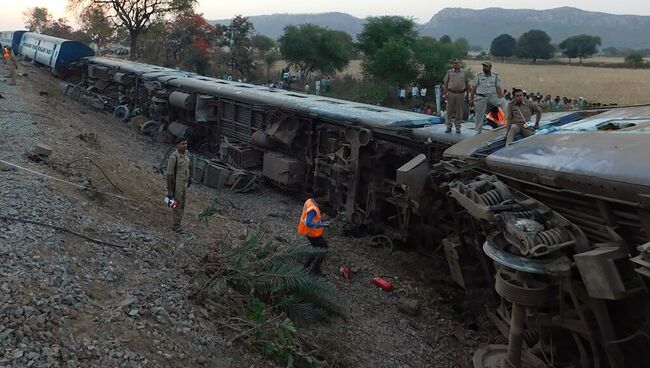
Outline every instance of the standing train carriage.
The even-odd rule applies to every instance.
[[[480,348],[474,355],[474,367],[642,367],[650,361],[650,300],[647,293],[650,276],[650,179],[644,158],[649,157],[650,107],[547,113],[537,134],[505,147],[505,128],[496,129],[475,137],[469,123],[460,134],[446,134],[438,118],[381,107],[211,78],[168,68],[101,57],[87,57],[80,60],[81,83],[61,83],[61,91],[79,101],[114,114],[120,121],[129,122],[139,131],[159,138],[185,136],[197,151],[226,153],[233,165],[243,168],[260,168],[265,178],[281,187],[305,191],[326,189],[330,206],[347,220],[350,231],[375,234],[377,241],[387,246],[407,244],[428,252],[443,246],[453,280],[465,289],[493,290],[497,304],[488,303],[487,315],[508,343]],[[194,180],[206,179],[208,170]]]

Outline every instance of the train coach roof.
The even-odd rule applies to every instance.
[[[184,91],[235,99],[253,104],[275,107],[316,115],[325,118],[376,127],[417,127],[441,122],[436,118],[428,115],[349,101],[285,90],[213,78],[167,68],[121,60],[99,57],[90,57],[88,61],[129,72],[134,73],[146,79],[154,79]]]

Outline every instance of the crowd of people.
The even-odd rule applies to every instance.
[[[544,95],[540,92],[532,93],[527,93],[524,89],[523,93],[526,100],[536,103],[543,111],[553,111],[576,110],[583,109],[589,107],[590,105],[586,98],[582,97],[575,98],[561,97],[559,95],[554,98],[550,94]],[[504,95],[506,101],[512,101],[513,97],[512,91],[506,91]],[[515,90],[514,86],[511,90]]]

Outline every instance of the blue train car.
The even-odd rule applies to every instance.
[[[73,63],[84,57],[93,56],[94,52],[91,48],[80,42],[63,39],[29,32],[25,32],[22,36],[17,53],[40,64],[50,67],[55,74],[64,75]]]
[[[28,31],[22,30],[16,31],[6,31],[0,32],[0,47],[8,46],[17,52],[22,36]]]

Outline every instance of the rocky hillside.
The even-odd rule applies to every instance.
[[[354,36],[362,30],[364,20],[345,13],[335,12],[329,13],[307,14],[278,14],[254,16],[249,17],[258,33],[265,35],[272,38],[279,38],[283,33],[284,27],[288,25],[294,25],[310,23],[330,28],[330,29],[344,31],[353,36]],[[210,23],[215,24],[222,24],[226,25],[230,23],[231,19],[223,19],[219,20],[211,20]]]
[[[508,33],[516,37],[531,29],[540,29],[546,31],[551,37],[553,43],[558,43],[571,35],[586,34],[601,36],[604,47],[610,46],[636,48],[650,48],[650,41],[647,36],[650,32],[650,16],[618,15],[596,12],[591,12],[569,7],[546,10],[514,9],[490,8],[478,10],[459,8],[445,8],[433,16],[429,22],[418,25],[421,34],[438,37],[446,33],[453,38],[466,37],[473,44],[488,48],[493,38],[503,33]],[[364,20],[345,13],[334,12],[315,14],[279,14],[255,16],[250,17],[258,32],[273,38],[280,37],[286,25],[310,23],[344,31],[354,36],[362,30]],[[229,19],[209,21],[212,23],[229,24]]]
[[[570,36],[580,34],[587,34],[600,36],[604,47],[611,46],[637,48],[645,48],[650,47],[650,41],[647,36],[650,32],[650,16],[622,15],[615,15],[597,12],[591,12],[569,7],[564,7],[548,10],[511,9],[491,8],[480,10],[457,8],[446,8],[434,15],[430,21],[421,27],[422,34],[434,35],[449,34],[452,38],[463,37],[469,39],[472,44],[488,47],[492,39],[502,33],[508,33],[516,37],[521,34],[531,29],[540,29],[546,31],[551,37],[553,43],[558,43]]]

